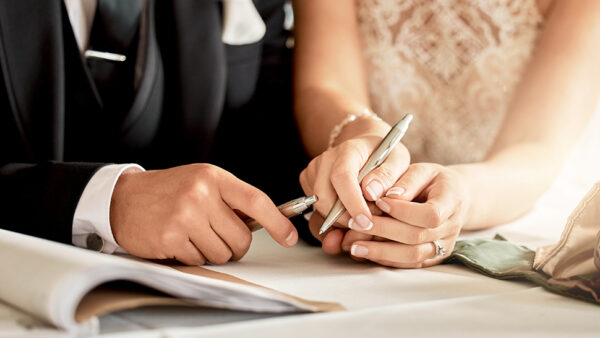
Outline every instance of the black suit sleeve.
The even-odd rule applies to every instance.
[[[105,164],[82,163],[46,162],[41,164],[30,164],[12,163],[0,165],[0,228],[60,242],[70,244],[72,240],[72,226],[75,209],[82,193],[86,185],[96,171]]]

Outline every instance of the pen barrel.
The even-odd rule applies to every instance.
[[[286,204],[279,207],[280,212],[286,217],[289,218],[296,216],[300,214],[309,207],[304,203],[297,205],[290,204],[286,203]],[[246,221],[247,225],[252,232],[262,229],[262,225],[252,218],[251,218]]]
[[[246,221],[246,224],[251,231],[254,232],[263,228],[261,224],[259,224],[256,220],[252,219],[248,219],[250,220]]]
[[[317,201],[317,197],[314,195],[310,195],[312,196],[298,198],[294,200],[285,203],[278,206],[279,211],[286,217],[289,218],[299,215],[306,210],[313,204]],[[244,221],[252,232],[256,231],[262,228],[262,225],[252,218],[250,218]]]
[[[333,206],[330,211],[323,223],[323,224],[327,226],[321,228],[320,231],[321,233],[325,231],[331,227],[335,222],[346,210],[344,206],[341,201],[341,200],[338,199]]]

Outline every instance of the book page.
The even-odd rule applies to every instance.
[[[227,274],[212,272],[201,267],[166,266],[137,259],[108,255],[7,231],[0,229],[0,273],[2,280],[0,299],[61,328],[81,332],[96,332],[98,323],[95,316],[101,313],[134,306],[153,305],[158,303],[199,305],[247,311],[269,312],[328,311],[342,309],[336,304],[332,304],[308,301],[240,280]],[[91,297],[83,298],[89,291],[102,284],[118,280],[125,280],[141,284],[164,293],[159,295],[142,292],[108,294],[101,288],[94,291]],[[173,296],[186,300],[175,302],[167,296]],[[104,292],[103,296],[94,296],[94,292]]]

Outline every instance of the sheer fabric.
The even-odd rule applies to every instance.
[[[478,161],[483,159],[497,134],[516,86],[532,53],[542,20],[535,0],[357,0],[359,26],[367,68],[370,95],[373,108],[384,120],[393,123],[407,112],[413,113],[415,118],[404,140],[411,153],[413,161],[426,161],[444,164]]]

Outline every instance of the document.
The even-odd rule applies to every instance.
[[[74,334],[93,334],[98,332],[98,316],[104,313],[141,306],[164,305],[208,306],[218,308],[271,313],[336,311],[344,309],[338,304],[310,301],[245,281],[222,272],[213,271],[200,267],[190,267],[178,265],[166,265],[126,256],[108,255],[0,229],[0,300],[53,325]]]

